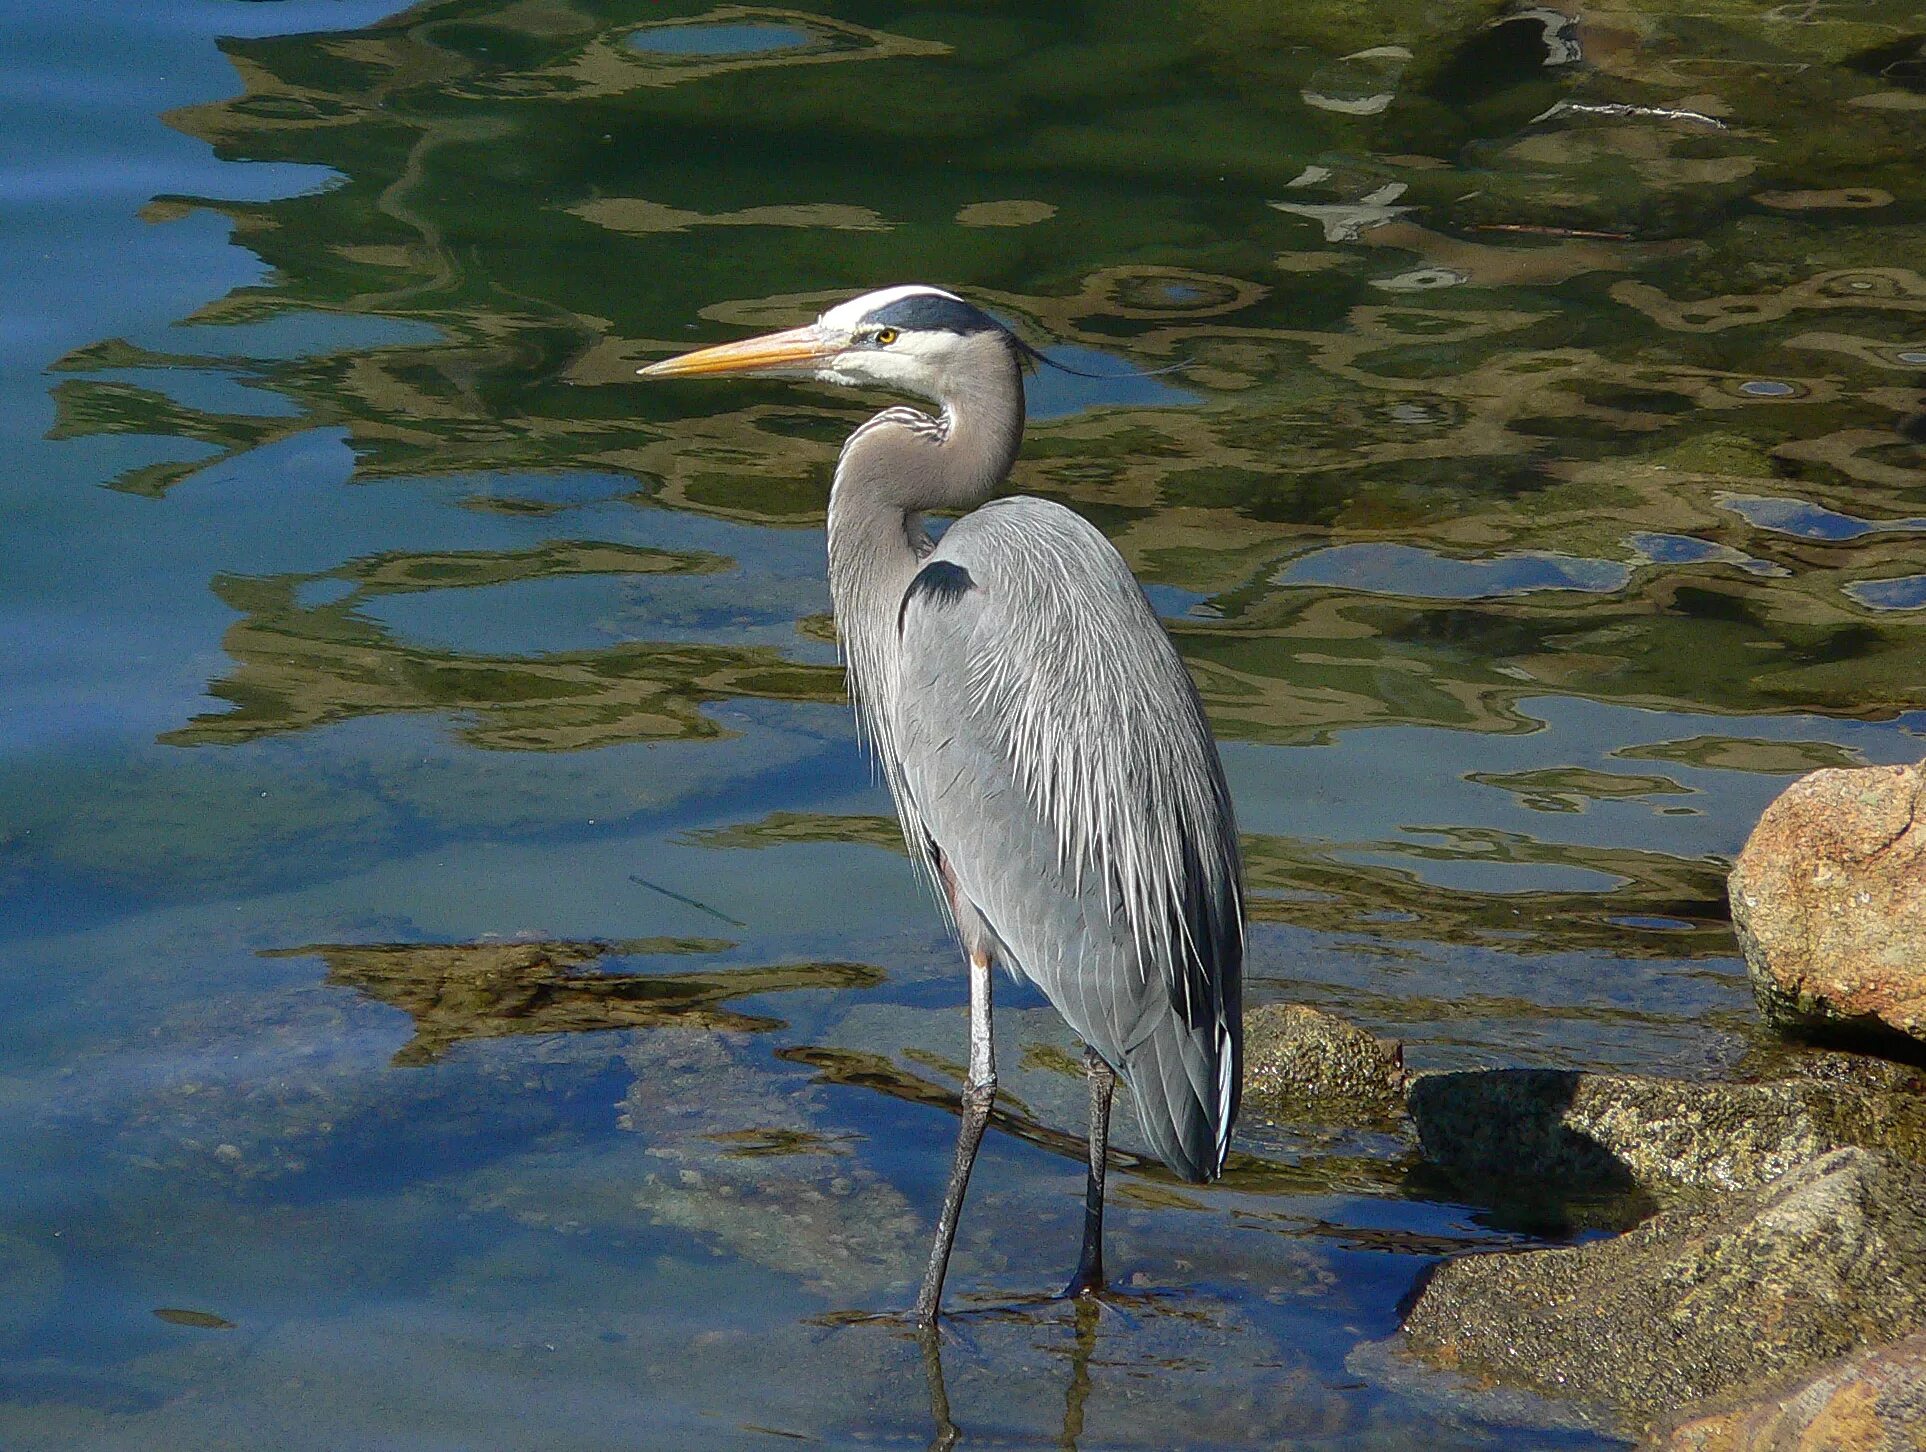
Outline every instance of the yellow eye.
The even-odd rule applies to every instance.
[[[897,340],[899,334],[896,329],[886,327],[877,331],[874,337],[875,343],[880,346],[889,346]]]

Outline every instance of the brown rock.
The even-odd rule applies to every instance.
[[[1921,766],[1820,770],[1797,781],[1766,810],[1739,858],[1729,883],[1733,920],[1762,1011],[1774,1023],[1805,1028],[1892,1031],[1926,1043],[1926,769]]]
[[[1406,1351],[1433,1365],[1605,1410],[1624,1426],[1644,1428],[1682,1408],[1774,1378],[1799,1376],[1868,1344],[1911,1335],[1926,1318],[1926,1186],[1918,1170],[1855,1147],[1817,1158],[1762,1187],[1664,1211],[1624,1235],[1571,1248],[1463,1256],[1440,1264],[1413,1306],[1397,1339]]]
[[[1926,1330],[1897,1342],[1862,1350],[1795,1381],[1780,1384],[1743,1403],[1690,1416],[1645,1444],[1649,1452],[1878,1452],[1919,1452],[1926,1447]]]
[[[1280,1109],[1319,1109],[1369,1117],[1402,1117],[1406,1081],[1402,1063],[1402,1047],[1398,1043],[1379,1039],[1333,1015],[1305,1005],[1272,1004],[1249,1009],[1244,1020],[1245,1050],[1244,1093],[1248,1101]]]
[[[1813,1074],[1761,1083],[1700,1082],[1543,1069],[1485,1070],[1419,1074],[1410,1085],[1409,1104],[1426,1159],[1462,1175],[1544,1182],[1566,1187],[1735,1190],[1759,1187],[1820,1154],[1852,1144],[1926,1165],[1926,1102],[1914,1073],[1889,1067],[1864,1073],[1861,1081]]]

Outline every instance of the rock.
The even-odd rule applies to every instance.
[[[1245,1100],[1274,1108],[1323,1110],[1370,1117],[1401,1117],[1406,1083],[1401,1044],[1380,1039],[1328,1013],[1303,1005],[1273,1004],[1250,1009],[1245,1016]]]
[[[1856,1147],[1826,1154],[1757,1189],[1661,1213],[1624,1235],[1572,1248],[1472,1255],[1439,1265],[1398,1333],[1401,1348],[1435,1365],[1597,1407],[1628,1426],[1645,1427],[1662,1415],[1763,1379],[1807,1371],[1865,1344],[1911,1334],[1926,1313],[1926,1180],[1918,1170]]]
[[[1926,1043],[1926,768],[1921,766],[1820,770],[1797,781],[1766,810],[1742,852],[1728,882],[1733,920],[1760,1005],[1769,1021],[1792,1028],[1892,1031]]]
[[[1761,1186],[1820,1154],[1849,1145],[1888,1151],[1896,1158],[1926,1163],[1926,1102],[1903,1070],[1889,1088],[1809,1076],[1754,1084],[1686,1081],[1550,1070],[1513,1069],[1422,1074],[1410,1084],[1409,1104],[1426,1158],[1457,1174],[1549,1182],[1562,1187],[1743,1189]]]
[[[1738,1404],[1688,1416],[1646,1444],[1647,1452],[1776,1452],[1780,1449],[1830,1449],[1834,1452],[1916,1452],[1926,1445],[1926,1330],[1898,1342],[1866,1349],[1787,1383],[1780,1383]]]

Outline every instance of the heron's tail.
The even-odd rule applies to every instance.
[[[1175,1012],[1159,1014],[1149,1036],[1124,1051],[1121,1070],[1132,1094],[1141,1128],[1152,1150],[1174,1172],[1191,1183],[1208,1183],[1222,1172],[1241,1093],[1241,1034],[1236,1015],[1192,1028]]]

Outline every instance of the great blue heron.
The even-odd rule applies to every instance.
[[[1240,1096],[1243,903],[1237,840],[1222,767],[1193,682],[1122,557],[1092,525],[1059,504],[1023,495],[988,501],[1014,463],[1024,426],[1023,365],[1041,356],[978,307],[935,287],[900,285],[832,307],[808,326],[693,352],[639,369],[645,378],[754,373],[887,388],[937,403],[939,415],[892,406],[859,427],[842,447],[827,514],[829,585],[852,697],[892,794],[911,853],[940,892],[970,966],[970,1053],[956,1153],[913,1320],[934,1324],[963,1196],[995,1095],[991,1002],[992,961],[1036,983],[1084,1041],[1090,1107],[1088,1176],[1081,1258],[1067,1295],[1101,1290],[1103,1193],[1109,1108],[1116,1075],[1125,1079],[1149,1145],[1184,1180],[1205,1183],[1221,1173]],[[921,513],[971,509],[933,541]]]

